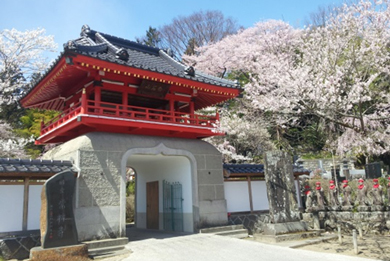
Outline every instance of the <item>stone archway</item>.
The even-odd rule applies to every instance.
[[[192,227],[194,232],[203,227],[227,224],[227,212],[224,191],[221,154],[210,143],[200,140],[172,138],[93,132],[78,137],[55,148],[44,155],[44,159],[71,160],[79,172],[76,184],[75,201],[75,217],[79,241],[85,241],[97,239],[124,237],[126,233],[125,207],[126,203],[126,179],[125,172],[128,159],[142,155],[165,157],[181,157],[187,161],[191,180],[192,205]]]
[[[146,201],[145,197],[146,193],[145,189],[147,181],[158,181],[159,187],[159,208],[160,222],[159,229],[164,229],[162,224],[163,218],[162,214],[163,212],[162,195],[163,181],[176,182],[180,182],[183,186],[183,211],[184,221],[183,230],[186,232],[195,232],[194,224],[199,222],[199,216],[196,216],[193,210],[199,207],[198,196],[198,182],[196,160],[192,153],[186,150],[169,148],[161,143],[158,146],[150,148],[134,148],[129,150],[122,156],[121,167],[122,176],[125,177],[126,173],[126,169],[130,166],[135,169],[137,173],[136,194],[136,211],[135,216],[136,226],[140,228],[147,228],[146,223]],[[121,210],[124,208],[121,204]]]

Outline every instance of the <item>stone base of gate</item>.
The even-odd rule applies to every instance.
[[[76,245],[61,247],[43,249],[42,247],[36,247],[31,249],[30,254],[30,261],[51,261],[56,260],[79,261],[85,261],[89,260],[88,255],[88,247],[84,244],[79,244],[81,245]]]

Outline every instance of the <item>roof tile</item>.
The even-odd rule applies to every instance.
[[[83,26],[82,30],[81,37],[75,40],[70,41],[66,44],[64,46],[65,51],[70,51],[93,57],[115,63],[123,64],[129,66],[152,71],[158,71],[166,74],[197,81],[230,88],[240,89],[241,87],[236,83],[232,81],[205,74],[199,71],[195,70],[195,76],[190,76],[184,73],[187,66],[177,61],[167,54],[164,50],[148,46],[92,30],[87,26]],[[117,54],[109,50],[119,50],[121,48],[129,54],[128,59],[119,58]],[[108,48],[101,48],[97,49],[98,44],[100,47],[102,44],[106,44]]]

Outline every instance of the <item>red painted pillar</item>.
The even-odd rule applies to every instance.
[[[170,108],[170,114],[172,117],[172,121],[176,121],[175,115],[174,111],[175,111],[174,105],[175,101],[174,100],[170,100],[169,102]]]
[[[190,113],[192,116],[195,112],[194,106],[194,102],[191,101],[190,104]]]
[[[128,94],[127,92],[123,92],[122,95],[122,103],[123,105],[119,113],[121,115],[127,115],[128,105]]]
[[[98,113],[100,113],[100,109],[101,95],[101,88],[99,87],[95,87],[94,92],[95,90],[95,109],[94,111]]]
[[[87,112],[87,97],[85,88],[84,87],[82,91],[81,102],[81,114],[83,114]]]
[[[190,120],[191,124],[197,124],[197,120],[195,114],[194,103],[192,100],[190,103]],[[194,120],[191,120],[192,119]]]

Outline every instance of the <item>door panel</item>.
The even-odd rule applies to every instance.
[[[159,229],[159,186],[158,181],[153,181],[155,182],[150,182],[146,183],[147,189],[146,187],[147,199],[147,210],[146,214],[147,218],[147,228],[150,229]]]

